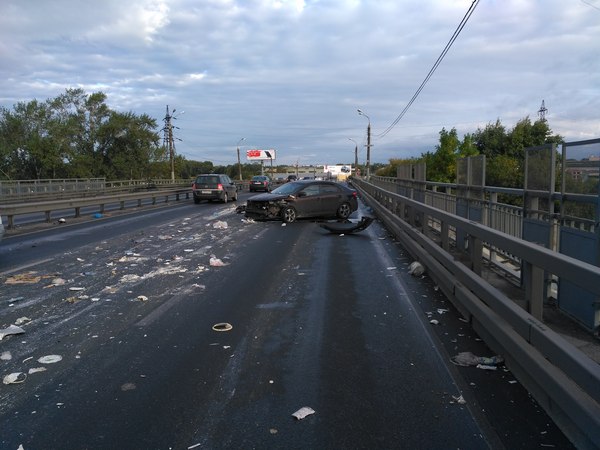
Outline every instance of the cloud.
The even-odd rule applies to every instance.
[[[416,0],[302,0],[170,0],[150,0],[86,2],[81,0],[4,0],[0,20],[0,51],[4,58],[0,69],[1,105],[10,108],[15,102],[55,97],[69,87],[82,87],[89,93],[102,89],[113,108],[146,113],[161,121],[167,105],[187,112],[178,122],[178,151],[190,158],[225,163],[235,161],[235,145],[242,136],[246,146],[277,148],[279,162],[334,163],[354,161],[354,144],[348,138],[358,141],[363,157],[367,121],[355,112],[359,107],[370,115],[374,137],[388,127],[411,99],[468,9],[472,1]],[[600,136],[600,125],[596,119],[600,101],[600,11],[584,2],[506,0],[481,2],[433,76],[399,124],[382,139],[374,139],[373,160],[384,162],[393,157],[416,156],[435,147],[440,129],[456,127],[460,136],[499,118],[509,128],[526,116],[535,119],[542,100],[547,104],[549,122],[554,131],[572,140]]]

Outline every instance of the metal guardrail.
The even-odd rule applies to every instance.
[[[190,198],[191,192],[191,187],[186,188],[171,189],[148,191],[141,191],[134,193],[127,193],[114,195],[58,200],[0,205],[0,212],[7,217],[7,229],[14,229],[14,217],[19,215],[44,212],[46,221],[50,223],[52,211],[74,209],[76,218],[80,216],[81,207],[99,206],[99,213],[103,213],[107,204],[120,203],[120,209],[124,209],[127,201],[137,200],[137,207],[142,206],[142,200],[151,198],[153,206],[161,196],[167,203],[170,197],[174,196],[177,202],[183,194],[186,199]]]
[[[540,321],[543,308],[544,284],[544,271],[554,274],[600,296],[600,268],[538,246],[381,188],[363,180],[354,179],[353,183],[389,230],[393,232],[411,254],[428,268],[429,275],[491,348],[504,356],[508,367],[578,448],[600,448],[600,366]],[[527,304],[526,310],[520,307],[504,293],[492,286],[481,277],[484,261],[482,249],[484,241],[494,247],[515,255],[528,267],[525,285]],[[450,226],[468,235],[468,265],[458,262],[450,252]],[[439,236],[427,224],[438,221],[441,230]]]

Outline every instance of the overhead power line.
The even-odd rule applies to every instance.
[[[475,10],[480,0],[474,0],[450,39],[425,78],[409,102],[395,120],[381,133],[375,136],[378,138],[382,138],[388,134],[403,117],[419,95],[437,68],[441,63],[447,53]]]

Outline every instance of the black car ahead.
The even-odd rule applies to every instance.
[[[263,191],[267,192],[271,191],[271,181],[269,177],[264,175],[259,175],[257,176],[253,176],[249,184],[249,192],[258,191]]]
[[[280,219],[288,223],[294,222],[298,218],[315,217],[347,219],[351,213],[358,209],[357,192],[336,182],[328,181],[309,180],[307,181],[296,181],[287,183],[275,189],[270,193],[261,194],[251,197],[247,201],[245,212],[246,217],[260,220],[273,219]]]
[[[230,200],[236,201],[238,197],[237,187],[233,181],[226,174],[203,174],[197,176],[192,186],[194,202],[197,204],[202,200],[218,200],[226,203]]]

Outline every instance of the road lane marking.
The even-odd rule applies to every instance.
[[[11,274],[15,272],[21,271],[25,269],[28,269],[35,266],[46,263],[53,260],[55,258],[49,258],[42,260],[16,267],[3,272],[0,272],[0,276],[3,276]]]

